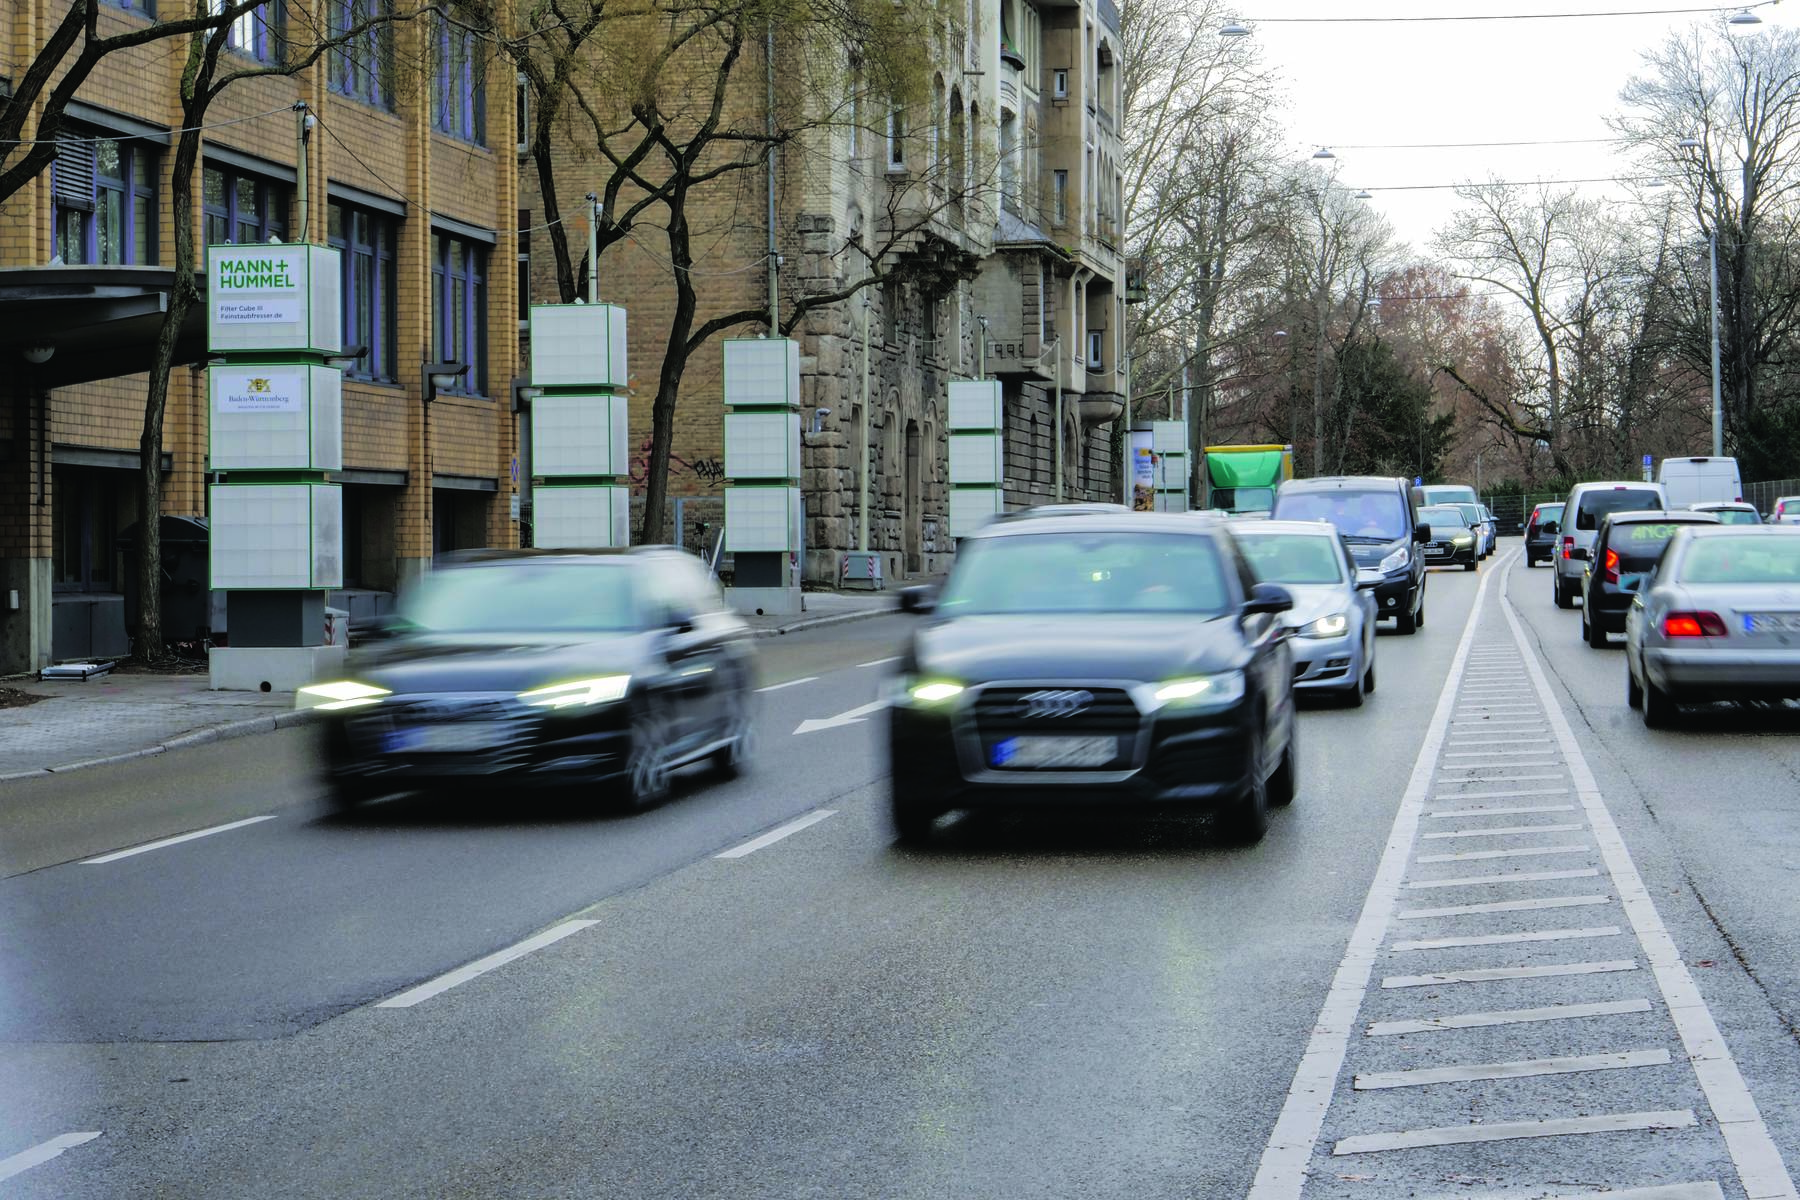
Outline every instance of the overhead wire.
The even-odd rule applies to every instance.
[[[201,132],[238,125],[293,111],[291,104],[266,112],[193,126],[157,131],[153,133],[117,133],[87,137],[58,137],[42,139],[0,139],[0,145],[18,146],[68,144],[95,144],[103,142],[138,139],[159,141],[171,136],[192,132]]]
[[[1574,11],[1530,13],[1442,14],[1391,16],[1257,17],[1242,17],[1242,23],[1252,26],[1262,24],[1367,24],[1508,21],[1715,14],[1744,12],[1777,4],[1781,0],[1760,0],[1754,3],[1721,6],[1644,9]]]

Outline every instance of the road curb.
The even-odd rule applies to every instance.
[[[0,776],[0,783],[16,780],[63,774],[90,768],[113,765],[183,749],[289,728],[309,722],[312,716],[311,712],[301,710],[276,713],[205,727],[172,737],[161,743],[131,751],[44,768],[34,769]]]
[[[883,608],[811,618],[773,629],[761,629],[754,631],[757,638],[780,636],[812,629],[896,614],[901,610],[897,607]]]

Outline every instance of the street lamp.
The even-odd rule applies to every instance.
[[[447,391],[455,387],[459,379],[468,374],[471,365],[464,363],[445,361],[423,364],[422,373],[425,384],[423,396],[424,402],[428,404],[435,400],[438,392]]]
[[[326,356],[324,361],[326,366],[334,368],[342,372],[347,372],[353,369],[369,350],[366,346],[358,344],[343,347],[339,353]]]
[[[1337,157],[1328,147],[1322,146],[1310,157],[1316,160],[1331,160]]]
[[[1248,27],[1233,19],[1218,30],[1218,36],[1225,38],[1242,38],[1250,35],[1251,31]]]
[[[1709,291],[1711,358],[1712,416],[1712,455],[1717,458],[1723,455],[1719,313],[1718,292],[1717,236],[1716,226],[1710,225],[1701,217],[1701,225],[1708,238],[1709,258]],[[1697,137],[1687,136],[1679,140],[1678,146],[1691,152],[1698,150],[1701,144]]]
[[[1727,22],[1728,30],[1734,32],[1746,27],[1753,27],[1763,23],[1761,18],[1752,12],[1745,10],[1731,17]]]

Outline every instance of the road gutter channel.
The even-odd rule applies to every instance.
[[[1419,856],[1418,863],[1575,852],[1598,853],[1658,986],[1749,1200],[1800,1200],[1754,1100],[1647,891],[1508,597],[1499,600],[1531,689],[1547,717],[1596,845]],[[1370,888],[1282,1108],[1264,1150],[1247,1200],[1299,1200],[1347,1055],[1349,1038],[1397,911],[1409,859],[1420,842],[1420,822],[1438,774],[1449,784],[1458,782],[1439,769],[1492,580],[1517,560],[1516,550],[1482,579]],[[1376,1133],[1339,1139],[1332,1156],[1523,1137],[1693,1126],[1693,1112],[1669,1111]],[[1383,989],[1588,972],[1637,971],[1639,962],[1629,959],[1597,963],[1461,971],[1382,978]]]

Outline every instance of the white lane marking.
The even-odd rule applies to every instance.
[[[1666,1110],[1662,1111],[1545,1120],[1474,1124],[1348,1137],[1337,1142],[1332,1150],[1335,1156],[1400,1149],[1481,1143],[1493,1141],[1639,1130],[1693,1128],[1697,1123],[1693,1110]]]
[[[1559,897],[1542,897],[1436,908],[1403,910],[1395,915],[1397,920],[1417,920],[1449,916],[1596,906],[1614,903],[1612,897],[1603,895],[1582,895]]]
[[[1447,739],[1449,724],[1491,582],[1500,573],[1491,571],[1483,576],[1419,751],[1371,885],[1276,1122],[1259,1161],[1257,1172],[1246,1200],[1299,1200],[1339,1072],[1344,1064],[1348,1038],[1364,998],[1396,903],[1437,761]]]
[[[1522,805],[1520,806],[1498,806],[1486,808],[1468,808],[1437,811],[1426,814],[1428,819],[1443,819],[1472,816],[1518,815],[1557,812],[1574,812],[1574,805]]]
[[[1470,800],[1477,799],[1494,799],[1545,796],[1567,796],[1570,790],[1567,786],[1554,788],[1519,789],[1474,793],[1460,793],[1453,796],[1439,796],[1438,799]]]
[[[1585,824],[1577,823],[1543,824],[1511,826],[1469,830],[1446,830],[1421,834],[1421,840],[1435,840],[1507,836],[1540,833],[1556,833],[1577,831],[1585,828]]]
[[[1539,746],[1529,750],[1497,750],[1472,752],[1448,752],[1443,756],[1447,760],[1515,758],[1530,758],[1543,755],[1548,752]],[[1520,764],[1523,765],[1551,765],[1548,763]],[[1536,739],[1530,739],[1527,743],[1534,743]]]
[[[1669,1065],[1672,1060],[1666,1048],[1590,1055],[1567,1056],[1486,1064],[1475,1064],[1362,1074],[1354,1077],[1353,1090],[1366,1091],[1446,1083],[1504,1079]]]
[[[1724,1200],[1723,1193],[1717,1182],[1708,1182],[1653,1186],[1600,1192],[1558,1193],[1553,1195],[1533,1190],[1529,1192],[1489,1193],[1474,1195],[1463,1193],[1425,1198],[1425,1200],[1519,1200],[1528,1194],[1541,1200],[1594,1200],[1602,1197],[1606,1200]],[[1561,1185],[1536,1185],[1540,1187]]]
[[[597,924],[597,920],[570,920],[512,946],[482,958],[378,1003],[377,1008],[409,1008],[524,956]]]
[[[275,813],[240,820],[156,841],[81,861],[80,865],[100,865],[163,848],[266,821],[276,819]]]
[[[774,844],[791,835],[834,815],[837,810],[819,809],[788,822],[733,848],[715,855],[718,859],[738,859]]]
[[[1519,872],[1408,882],[1404,886],[1409,889],[1431,889],[1456,886],[1469,886],[1546,881],[1552,880],[1596,877],[1599,872],[1595,867],[1555,871]]]
[[[1509,599],[1500,606],[1567,761],[1600,854],[1647,959],[1748,1196],[1761,1200],[1790,1200],[1797,1197],[1795,1186],[1751,1093],[1712,1016],[1663,921],[1606,806],[1602,793]]]
[[[810,676],[756,688],[757,693],[764,693],[771,692],[816,681],[820,677],[814,676]]]
[[[1613,961],[1557,964],[1542,966],[1492,968],[1408,976],[1384,977],[1381,986],[1386,989],[1541,978],[1575,975],[1624,972],[1638,970],[1638,964],[1630,959]]]
[[[1615,925],[1580,929],[1537,930],[1479,936],[1438,938],[1396,942],[1391,948],[1394,952],[1429,950],[1570,940],[1581,940],[1622,935],[1623,930]]]
[[[62,1134],[12,1156],[0,1160],[0,1181],[10,1178],[59,1156],[66,1150],[84,1144],[101,1136],[101,1131],[88,1131]]]
[[[1539,738],[1508,738],[1482,737],[1452,734],[1452,744],[1459,747],[1476,746],[1502,746],[1539,745]]]
[[[1504,776],[1471,776],[1443,779],[1439,786],[1455,786],[1490,783],[1552,781],[1565,779],[1565,775],[1561,773],[1549,774],[1511,774]],[[1484,768],[1464,767],[1441,769],[1439,774],[1445,774],[1447,770],[1478,770]],[[1499,793],[1482,793],[1488,795]]]
[[[1591,853],[1594,847],[1584,844],[1515,849],[1459,852],[1439,855],[1421,855],[1416,860],[1419,864],[1483,860],[1489,859],[1584,853]]]
[[[1459,705],[1457,711],[1463,714],[1511,712],[1516,714],[1541,712],[1539,706],[1533,703],[1505,702],[1507,703],[1480,703]]]
[[[1460,1029],[1650,1012],[1653,1006],[1647,998],[1636,998],[1628,1000],[1549,1006],[1537,1008],[1456,1014],[1442,1017],[1372,1023],[1365,1032],[1367,1036],[1393,1036],[1453,1029]]]
[[[879,666],[900,661],[902,656],[891,656],[856,664],[856,668],[865,668]]]
[[[827,729],[842,727],[863,722],[866,717],[886,707],[887,700],[878,700],[823,719],[805,719],[793,731],[793,735],[799,735]]]

